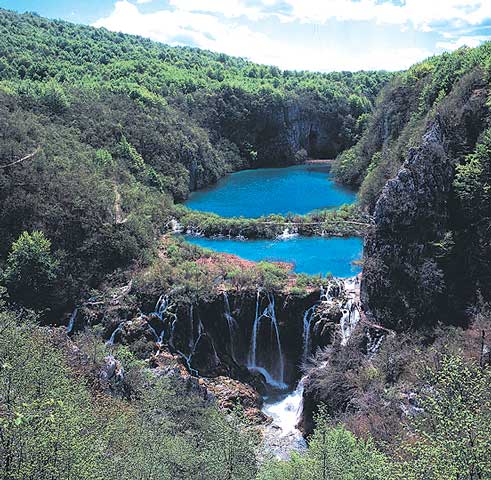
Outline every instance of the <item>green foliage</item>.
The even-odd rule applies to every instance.
[[[54,81],[49,81],[44,87],[42,91],[41,97],[41,101],[45,104],[50,111],[55,114],[61,114],[67,109],[69,105],[69,101],[62,86]]]
[[[487,129],[476,146],[474,153],[467,155],[464,161],[457,166],[453,184],[455,194],[456,220],[455,232],[452,236],[452,255],[447,257],[447,261],[460,257],[465,265],[465,276],[459,276],[467,289],[472,285],[476,289],[480,289],[487,298],[490,294],[489,285],[491,266],[490,258],[491,248],[489,241],[489,230],[491,226],[491,131]]]
[[[0,240],[0,263],[4,262],[13,241],[24,231],[42,230],[51,241],[60,261],[59,280],[56,299],[51,299],[52,306],[61,309],[76,301],[82,290],[94,287],[113,270],[148,264],[154,252],[155,241],[170,218],[172,200],[183,200],[194,190],[215,182],[228,172],[249,166],[255,167],[275,163],[281,165],[304,160],[309,146],[305,137],[293,145],[287,133],[283,112],[295,106],[301,107],[302,115],[315,117],[320,125],[332,125],[334,142],[311,154],[335,155],[341,149],[352,144],[357,134],[355,124],[371,107],[380,88],[393,75],[382,72],[336,73],[291,72],[216,53],[181,47],[170,47],[137,37],[42,18],[33,14],[21,15],[1,9],[0,16],[0,165],[8,164],[37,151],[32,158],[0,171],[0,229],[5,233]],[[237,220],[232,227],[247,234],[270,235],[274,228],[251,226],[245,221]],[[198,219],[211,231],[223,228],[222,220],[210,217]]]
[[[47,299],[45,297],[53,287],[56,279],[59,263],[52,255],[50,240],[46,238],[43,232],[35,231],[31,234],[24,231],[13,244],[7,259],[3,278],[12,299],[30,307],[40,307],[46,304]]]
[[[136,478],[162,480],[200,480],[207,477],[222,480],[253,480],[257,469],[257,439],[244,422],[239,411],[226,417],[190,392],[184,383],[147,375],[146,383],[139,383],[138,395],[131,401],[121,400],[88,390],[83,378],[95,369],[98,380],[101,357],[84,355],[82,364],[76,356],[81,350],[52,345],[48,336],[38,327],[31,325],[18,326],[12,315],[2,312],[0,316],[0,442],[0,478],[10,480],[55,478],[61,480],[75,479],[86,480],[132,480]],[[119,351],[118,355],[129,370],[142,370],[142,365],[126,351]],[[83,350],[92,351],[92,345],[83,345],[84,340],[92,343],[91,339],[77,338],[78,345]],[[68,364],[78,369],[76,378]]]
[[[418,146],[427,123],[438,113],[446,117],[450,125],[460,107],[459,103],[467,93],[465,84],[466,78],[472,80],[473,75],[480,80],[475,83],[480,85],[489,78],[485,68],[491,61],[491,47],[488,42],[475,49],[461,48],[454,52],[432,57],[395,76],[381,92],[377,100],[375,108],[369,120],[363,119],[367,126],[357,144],[339,155],[333,168],[333,172],[338,181],[360,187],[360,204],[369,210],[373,208],[383,186],[388,180],[394,176],[406,158],[409,148]]]
[[[82,383],[73,380],[61,359],[60,353],[48,346],[43,334],[32,327],[17,327],[7,314],[0,312],[0,408],[2,412],[0,419],[0,476],[6,479],[19,480],[27,478],[92,479],[102,478],[99,472],[103,458],[101,430],[95,418],[91,415],[90,398]]]
[[[259,262],[257,265],[257,269],[259,273],[260,279],[260,284],[265,290],[272,292],[277,291],[283,289],[288,279],[288,270],[284,268],[284,266],[272,263],[266,262]]]
[[[282,233],[286,227],[292,229],[302,236],[313,236],[317,235],[330,236],[363,236],[369,224],[369,218],[358,209],[356,205],[344,205],[335,209],[318,210],[306,215],[284,215],[273,214],[257,218],[231,217],[221,217],[215,214],[192,210],[177,205],[173,212],[175,217],[186,231],[198,232],[207,236],[222,235],[238,236],[250,239],[261,238],[275,238]]]
[[[421,400],[422,415],[416,418],[415,432],[417,439],[415,443],[402,446],[401,450],[404,460],[400,466],[400,479],[421,480],[453,480],[462,479],[469,480],[491,478],[491,397],[489,388],[490,376],[490,369],[483,369],[456,356],[445,356],[437,369],[427,367],[424,380],[428,388],[423,392]]]
[[[454,182],[454,186],[457,196],[461,202],[462,208],[467,220],[471,222],[484,216],[489,218],[491,214],[491,129],[484,132],[481,140],[473,154],[468,155],[464,163],[457,166]]]
[[[391,465],[388,458],[377,450],[372,442],[359,439],[343,427],[331,427],[326,412],[321,408],[316,420],[316,429],[310,438],[307,452],[301,456],[295,455],[287,462],[273,462],[265,466],[258,477],[259,480],[362,480],[387,480],[390,476]]]

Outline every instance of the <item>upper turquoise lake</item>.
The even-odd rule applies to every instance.
[[[329,166],[324,164],[305,164],[289,167],[246,170],[228,175],[212,186],[192,193],[185,204],[189,208],[206,212],[212,212],[225,217],[240,216],[254,218],[270,214],[305,214],[317,209],[330,208],[352,203],[356,200],[356,193],[337,184],[333,181],[329,172]]]

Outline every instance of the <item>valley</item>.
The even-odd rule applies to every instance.
[[[167,45],[141,37],[0,8],[0,480],[488,480],[491,476],[491,106],[491,42],[434,55],[400,71],[319,72],[283,69],[200,48]]]

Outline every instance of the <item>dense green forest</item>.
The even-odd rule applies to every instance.
[[[59,298],[44,299],[45,307],[69,305],[81,291],[95,285],[109,272],[147,261],[156,238],[167,223],[173,200],[185,199],[190,190],[212,183],[229,171],[271,163],[284,165],[302,160],[307,153],[334,155],[354,142],[363,129],[377,93],[391,75],[382,72],[317,74],[308,72],[290,72],[254,64],[245,60],[190,48],[173,48],[135,37],[43,18],[30,14],[20,15],[0,9],[0,159],[0,228],[4,233],[0,241],[0,258],[5,259],[12,244],[23,231],[42,230],[51,241],[53,252],[60,259],[55,291]],[[303,136],[291,144],[286,131],[293,125],[301,129],[304,122],[309,124]],[[35,152],[32,157],[11,167],[7,165]],[[316,143],[314,136],[322,137],[328,128],[330,137]],[[318,132],[310,131],[312,123],[320,125]]]
[[[430,58],[401,73],[351,72],[320,73],[289,71],[199,49],[166,46],[141,38],[0,9],[0,478],[4,480],[39,479],[354,480],[487,480],[491,478],[490,306],[491,134],[489,99],[491,76],[491,43]],[[169,235],[172,220],[208,235],[244,235],[254,238],[274,238],[284,225],[295,224],[302,235],[366,236],[361,295],[365,317],[344,345],[334,333],[331,343],[301,365],[305,379],[304,402],[314,421],[311,429],[304,426],[309,446],[282,462],[264,450],[261,426],[246,413],[252,395],[237,388],[225,406],[192,371],[190,357],[159,340],[156,327],[173,329],[184,308],[193,334],[193,306],[218,319],[216,307],[228,295],[250,301],[258,313],[260,291],[283,299],[282,310],[308,307],[312,296],[329,290],[333,278],[291,274],[291,265],[247,262],[205,251]],[[211,184],[230,172],[250,167],[283,166],[302,162],[308,158],[336,158],[332,171],[338,182],[359,188],[359,204],[300,216],[272,216],[256,219],[230,218],[190,211],[178,204],[194,190]],[[215,374],[224,382],[244,380],[260,399],[261,385],[227,353],[229,363]],[[165,321],[152,310],[160,295],[172,290],[175,301]],[[368,348],[373,335],[382,335],[375,348]],[[333,308],[328,313],[339,321],[343,313]],[[298,348],[298,337],[283,341]]]

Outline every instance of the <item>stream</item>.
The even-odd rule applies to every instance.
[[[291,167],[247,170],[229,175],[211,187],[193,193],[186,204],[189,208],[218,214],[225,217],[240,216],[254,218],[270,214],[305,214],[319,208],[332,208],[356,201],[356,193],[336,185],[331,178],[328,165],[322,164],[308,164]],[[188,242],[219,252],[233,254],[251,261],[280,261],[292,264],[294,271],[300,273],[327,275],[331,274],[344,282],[349,298],[343,309],[341,324],[342,343],[346,342],[359,317],[356,307],[358,283],[356,277],[362,268],[354,262],[362,257],[363,244],[361,238],[344,238],[302,237],[290,234],[281,236],[275,240],[243,240],[231,238],[212,238],[184,236]],[[262,372],[270,387],[270,391],[264,396],[263,412],[272,418],[272,423],[264,429],[265,444],[268,451],[278,458],[288,458],[292,450],[302,450],[307,446],[297,426],[302,405],[303,378],[292,389],[283,383],[283,357],[273,295],[266,297],[267,303],[261,307],[259,292],[247,367]],[[311,352],[310,340],[311,322],[316,305],[305,311],[303,318],[304,330],[303,338],[304,360]],[[257,339],[265,329],[269,327],[272,344],[269,352],[257,350]],[[320,302],[331,302],[329,292],[321,292]],[[228,312],[229,330],[232,318],[228,307]]]

